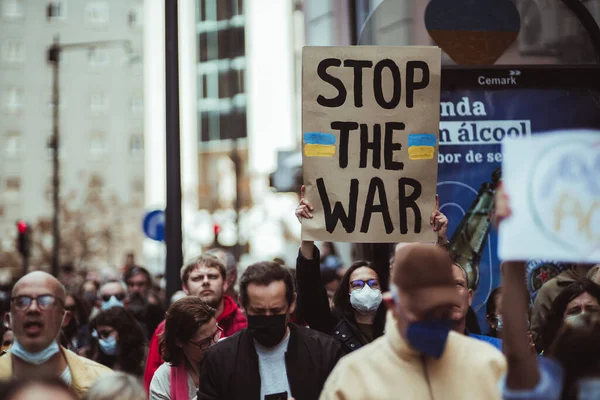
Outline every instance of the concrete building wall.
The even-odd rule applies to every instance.
[[[47,1],[29,0],[0,0],[0,139],[2,143],[0,162],[0,236],[10,244],[15,233],[14,220],[21,218],[31,221],[52,216],[51,197],[47,196],[51,184],[52,164],[48,141],[52,133],[51,67],[46,60],[46,52],[56,34],[63,44],[111,40],[130,40],[133,51],[141,52],[143,29],[143,0],[137,0],[53,0],[55,17],[47,18]],[[140,221],[143,208],[144,176],[143,59],[132,60],[122,46],[103,49],[85,48],[63,51],[60,63],[60,113],[62,198],[66,200],[72,193],[75,197],[70,204],[75,209],[81,204],[84,190],[92,176],[103,181],[102,194],[116,197],[123,208],[122,218],[119,222],[123,234],[119,243],[114,243],[108,263],[120,263],[122,254],[127,249],[140,251],[141,240]]]

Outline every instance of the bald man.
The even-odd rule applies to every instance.
[[[81,399],[98,377],[112,372],[109,368],[79,356],[74,353],[59,346],[57,339],[61,331],[69,322],[71,315],[64,307],[66,294],[65,289],[59,281],[51,275],[40,271],[35,271],[26,275],[17,282],[12,291],[10,311],[6,316],[6,322],[14,332],[14,342],[10,349],[0,356],[0,380],[7,380],[13,378],[33,378],[42,376],[59,377],[73,389]]]

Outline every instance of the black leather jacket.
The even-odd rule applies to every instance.
[[[198,393],[198,400],[260,400],[261,382],[259,368],[259,362],[252,336],[246,328],[236,334],[221,341],[207,350],[201,363],[200,374],[200,385]],[[288,381],[292,393],[287,395],[298,400],[314,400],[318,399],[327,378],[340,358],[344,355],[340,345],[329,336],[308,328],[290,324],[290,338],[285,358]]]
[[[341,343],[345,352],[349,353],[369,343],[360,332],[355,324],[347,319],[336,315],[330,310],[329,303],[325,287],[321,281],[320,268],[320,254],[319,250],[315,245],[312,259],[308,260],[299,251],[296,267],[296,277],[298,289],[298,303],[303,313],[305,320],[309,327],[332,336]]]

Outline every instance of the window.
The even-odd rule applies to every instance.
[[[218,31],[210,31],[208,32],[202,32],[198,34],[198,52],[199,62],[203,62],[218,59]]]
[[[108,4],[104,2],[91,2],[86,5],[85,12],[85,18],[87,23],[94,25],[103,25],[108,23],[109,19],[109,8]]]
[[[97,132],[92,134],[90,140],[89,145],[90,155],[94,158],[98,158],[104,155],[106,151],[106,143],[105,134]]]
[[[129,149],[131,154],[131,155],[136,156],[143,154],[144,148],[144,144],[143,135],[139,134],[135,134],[130,137]]]
[[[2,93],[2,107],[4,112],[11,114],[17,114],[22,110],[23,106],[23,93],[22,89],[16,88],[5,88]]]
[[[4,147],[4,153],[7,158],[14,158],[18,157],[21,153],[22,149],[21,140],[21,135],[17,132],[10,132],[5,136]]]
[[[200,88],[198,95],[202,98],[209,99],[214,99],[219,98],[219,71],[216,69],[206,71],[199,76],[199,80]]]
[[[89,106],[92,113],[100,113],[107,110],[108,106],[107,99],[105,93],[100,92],[96,93],[91,93],[89,101]]]
[[[98,174],[92,174],[89,181],[88,187],[91,189],[102,189],[104,185],[104,179]]]
[[[7,195],[17,195],[20,193],[21,187],[21,181],[20,177],[7,177],[5,180],[5,190]]]
[[[105,49],[93,48],[88,51],[88,61],[91,67],[95,67],[104,66],[108,64],[109,59],[107,51]]]
[[[6,18],[22,18],[24,15],[24,0],[0,0],[2,8],[2,16]]]
[[[139,114],[143,112],[144,107],[143,98],[141,95],[137,95],[133,97],[132,97],[130,101],[130,109],[131,113],[135,114]]]
[[[58,19],[62,19],[66,18],[66,0],[49,0],[47,8],[47,14],[49,18]]]
[[[217,20],[228,20],[230,19],[232,15],[232,11],[230,2],[218,1],[217,2]]]
[[[129,10],[128,15],[128,23],[129,27],[134,28],[139,28],[143,26],[143,6],[141,5],[136,5]]]
[[[21,40],[14,39],[6,39],[2,44],[1,51],[2,61],[6,63],[23,63],[25,57],[24,50],[24,46]]]
[[[132,191],[135,194],[139,194],[143,193],[144,189],[144,180],[140,178],[139,178],[132,180],[132,186],[131,184]]]

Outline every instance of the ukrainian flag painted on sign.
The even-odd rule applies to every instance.
[[[435,147],[437,140],[436,135],[432,134],[408,134],[408,154],[410,160],[419,160],[434,159]]]
[[[304,133],[304,155],[308,157],[334,157],[336,149],[335,143],[337,141],[335,136],[331,134],[315,132]]]

